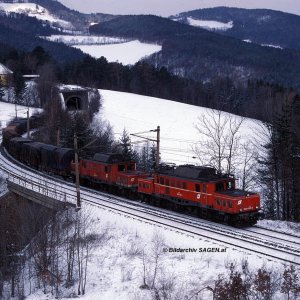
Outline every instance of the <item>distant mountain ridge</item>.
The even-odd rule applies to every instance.
[[[46,9],[52,15],[59,18],[63,21],[71,23],[74,30],[83,31],[81,32],[87,31],[88,27],[91,23],[96,23],[106,21],[111,19],[115,17],[115,16],[107,14],[98,13],[92,14],[85,14],[68,8],[59,2],[54,0],[34,0],[30,1],[26,0],[18,0],[14,1],[4,0],[0,0],[0,7],[8,4],[24,6],[23,10],[19,9],[19,12],[23,14],[28,15],[30,12],[29,5],[35,4],[37,8],[41,7],[42,9]],[[28,9],[25,8],[28,6]]]
[[[80,50],[69,47],[61,43],[54,43],[37,37],[40,35],[46,35],[56,33],[58,32],[49,26],[45,26],[45,24],[35,18],[20,14],[10,16],[0,15],[0,40],[1,48],[0,53],[4,54],[9,52],[14,48],[26,52],[31,51],[38,46],[42,46],[57,62],[64,63],[74,61],[81,59],[85,56]]]
[[[85,32],[92,21],[97,22],[109,19],[109,15],[102,14],[88,15],[69,9],[57,1],[51,0],[16,1],[0,0],[0,41],[1,47],[0,52],[4,54],[10,51],[14,48],[23,51],[31,51],[38,46],[42,46],[57,62],[64,63],[75,61],[81,59],[86,56],[80,50],[67,46],[61,43],[55,43],[44,40],[38,37],[54,34],[61,34],[64,30]],[[66,28],[63,24],[70,24]]]
[[[206,82],[219,77],[227,77],[238,83],[243,83],[250,79],[259,80],[294,88],[300,91],[300,51],[296,50],[299,40],[295,34],[293,46],[288,40],[289,34],[285,37],[286,44],[281,43],[285,49],[281,50],[257,45],[263,43],[278,44],[276,39],[271,40],[263,39],[264,35],[273,37],[272,25],[265,26],[265,24],[278,24],[283,27],[281,19],[283,15],[290,20],[286,28],[293,28],[292,25],[297,27],[293,32],[297,35],[299,17],[269,10],[250,10],[227,8],[222,7],[214,9],[199,10],[180,14],[176,17],[176,22],[170,19],[149,15],[139,15],[119,16],[103,14],[84,14],[68,8],[57,1],[51,0],[33,0],[38,10],[47,10],[50,16],[57,17],[63,22],[69,22],[74,27],[74,31],[87,32],[91,34],[137,39],[143,41],[162,44],[162,51],[145,59],[157,67],[165,67],[174,74],[202,82]],[[22,14],[14,13],[10,15],[5,12],[0,13],[0,43],[4,45],[6,50],[12,47],[25,51],[30,51],[35,47],[39,45],[43,47],[59,62],[68,62],[83,58],[84,54],[80,51],[62,44],[42,40],[37,36],[64,33],[63,29],[47,20],[38,20],[33,17],[28,17],[25,10]],[[213,20],[227,25],[221,31],[213,32],[185,24],[188,17],[194,20]],[[243,27],[249,31],[254,35],[241,35]],[[252,39],[252,43],[244,43],[241,39]],[[270,30],[269,34],[263,32]],[[284,38],[283,32],[280,37]]]
[[[300,90],[300,52],[292,50],[282,50],[264,47],[251,43],[247,43],[235,38],[230,37],[160,17],[148,15],[139,15],[135,16],[122,16],[90,27],[90,33],[112,36],[135,38],[145,41],[156,42],[162,45],[162,51],[147,60],[157,66],[165,66],[173,73],[200,81],[206,82],[213,78],[220,76],[230,78],[237,82],[245,81],[249,79],[260,79],[275,84],[281,84],[285,86],[296,88]]]
[[[170,19],[189,24],[191,19],[194,20],[205,20],[216,21],[224,23],[232,22],[233,26],[228,28],[225,30],[215,30],[219,33],[227,36],[231,36],[240,39],[259,44],[278,46],[285,48],[300,50],[300,16],[288,13],[267,9],[248,9],[224,7],[217,7],[213,8],[201,9],[181,13],[175,16],[171,16]]]
[[[116,16],[108,14],[100,13],[85,14],[72,9],[68,8],[62,4],[58,1],[52,0],[32,0],[33,2],[38,4],[46,8],[56,15],[67,21],[71,22],[76,28],[81,29],[85,27],[89,26],[90,23],[94,23],[106,21],[113,19]]]

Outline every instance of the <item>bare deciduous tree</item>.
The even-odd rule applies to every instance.
[[[244,120],[243,118],[237,118],[232,115],[216,110],[212,110],[198,118],[198,123],[196,124],[196,128],[200,135],[202,141],[195,147],[194,151],[203,165],[210,165],[216,168],[219,173],[224,172],[224,171],[229,174],[235,170],[235,159],[239,152],[240,139],[241,139],[239,132]]]
[[[256,168],[257,162],[257,155],[254,147],[252,143],[248,142],[242,144],[240,164],[241,169],[240,172],[236,172],[241,180],[241,189],[244,190],[250,190],[256,188],[257,188],[257,172]]]
[[[272,300],[275,293],[278,289],[278,280],[276,277],[274,272],[268,270],[263,266],[257,270],[253,280],[253,299],[258,300]]]
[[[159,268],[163,267],[162,266],[162,258],[164,253],[163,248],[164,250],[165,244],[164,237],[160,234],[157,232],[155,232],[152,239],[151,256],[151,258],[153,266],[153,270],[152,281],[151,285],[152,289],[155,289],[156,279],[158,274]]]
[[[105,242],[109,237],[108,232],[108,228],[97,229],[97,234],[92,232],[92,228],[95,231],[93,219],[91,217],[91,212],[86,208],[77,212],[77,216],[75,224],[76,228],[76,242],[75,246],[76,252],[76,258],[78,278],[78,284],[77,291],[78,295],[84,295],[86,290],[87,277],[88,269],[88,262],[93,249],[98,246]]]
[[[299,275],[298,274],[295,267],[292,265],[288,266],[290,267],[286,267],[283,273],[283,279],[281,287],[281,292],[286,295],[288,300],[292,299],[294,300],[299,299],[298,297],[300,293]]]

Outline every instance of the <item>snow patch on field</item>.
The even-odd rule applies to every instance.
[[[278,49],[282,49],[284,48],[279,45],[265,44],[261,44],[261,46],[265,47],[269,47]]]
[[[137,133],[155,129],[159,125],[161,129],[161,159],[166,162],[174,162],[177,164],[195,164],[198,162],[195,158],[193,147],[198,143],[200,138],[199,133],[195,127],[198,122],[198,118],[211,112],[211,109],[190,105],[168,100],[163,100],[159,98],[143,96],[135,94],[119,92],[107,90],[99,90],[104,100],[101,113],[112,125],[116,134],[122,134],[124,127],[130,133]],[[261,130],[262,122],[252,119],[245,119],[242,125],[241,132],[242,139],[251,141],[256,137]],[[149,133],[144,135],[155,139],[155,133]],[[222,118],[231,114],[223,112]],[[132,141],[136,141],[137,138],[132,137]],[[239,121],[241,116],[235,116]]]
[[[230,21],[226,23],[221,22],[217,21],[209,20],[203,20],[195,19],[191,17],[188,17],[187,20],[188,24],[192,26],[204,28],[210,30],[218,30],[225,31],[229,29],[233,28],[233,21]]]
[[[125,65],[132,65],[134,64],[143,58],[151,55],[157,52],[161,51],[162,47],[160,45],[154,44],[143,43],[137,40],[119,44],[99,45],[79,45],[74,47],[79,49],[84,52],[96,58],[103,56],[110,62],[117,62],[121,63]]]

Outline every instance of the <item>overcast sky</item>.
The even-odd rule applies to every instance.
[[[268,8],[292,13],[300,15],[300,0],[83,0],[58,0],[63,4],[68,7],[79,11],[88,13],[93,12],[98,12],[114,14],[154,14],[162,16],[168,16],[190,10],[209,7],[224,6],[250,8]]]

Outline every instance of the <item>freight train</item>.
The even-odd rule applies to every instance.
[[[136,162],[127,160],[120,154],[112,154],[98,153],[91,157],[80,157],[78,166],[80,183],[84,185],[104,190],[143,201],[150,204],[187,212],[209,219],[235,226],[249,226],[255,224],[260,216],[260,198],[259,194],[242,190],[236,189],[234,176],[226,174],[220,174],[212,167],[188,165],[184,165],[176,167],[171,165],[162,165],[150,174],[136,170]],[[75,177],[74,148],[63,148],[37,142],[21,136],[26,130],[27,120],[21,119],[10,123],[2,132],[3,139],[2,144],[11,156],[24,163],[38,170],[55,174],[65,177]],[[31,117],[31,127],[38,124],[38,118]]]

